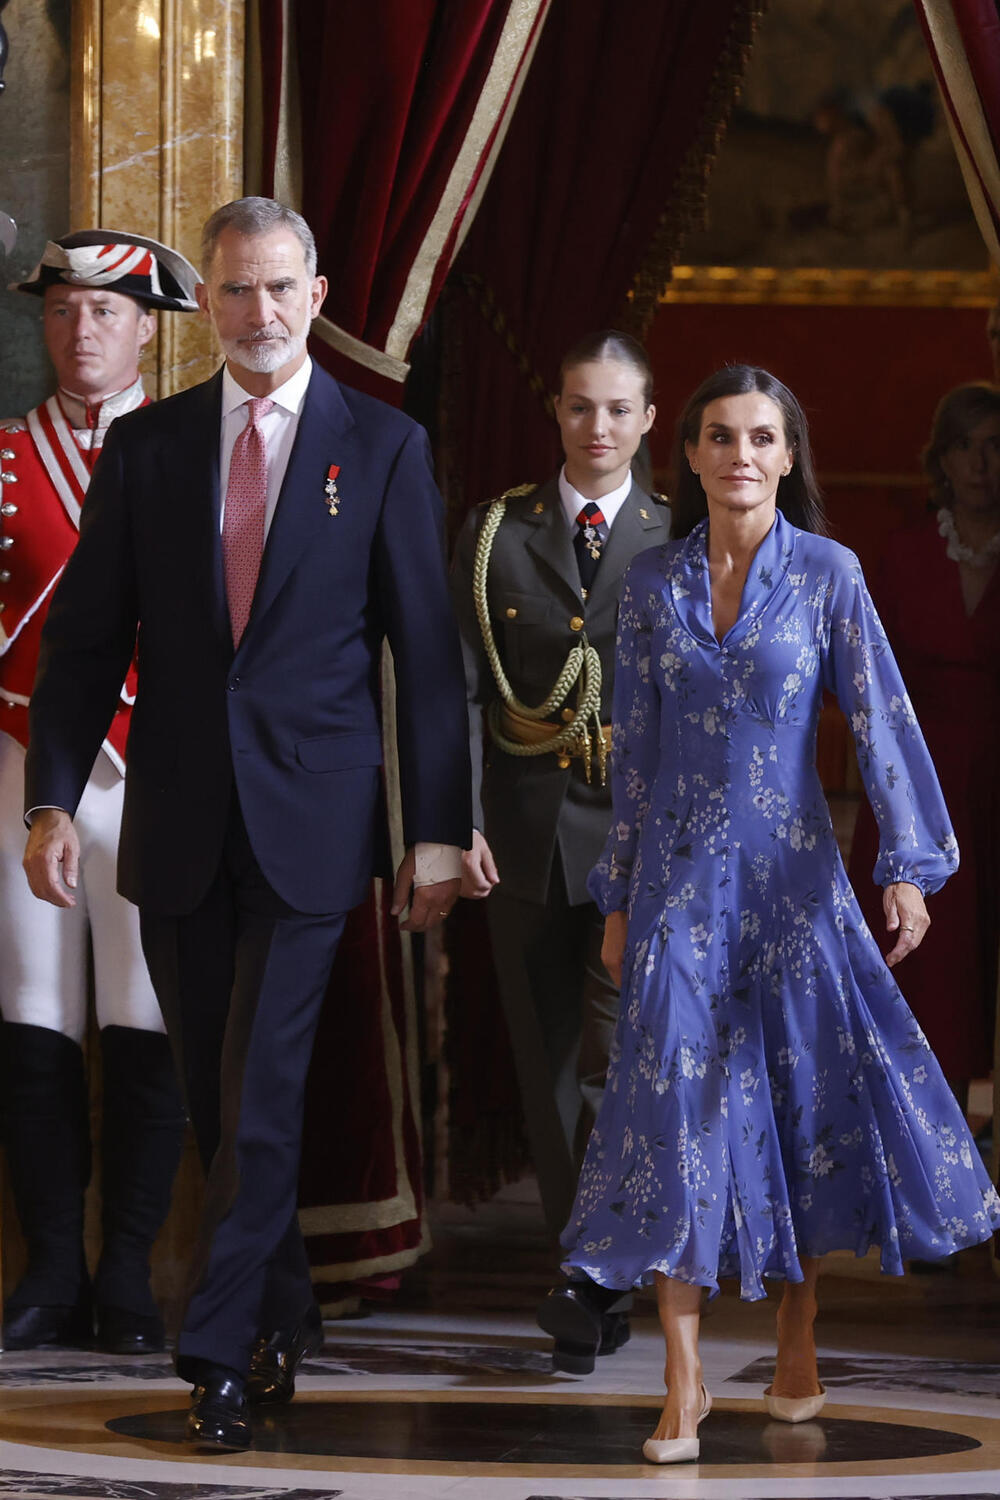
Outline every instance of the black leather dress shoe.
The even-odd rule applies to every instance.
[[[7,1350],[28,1349],[51,1346],[90,1347],[93,1342],[93,1326],[89,1293],[73,1306],[64,1305],[5,1307],[3,1321],[3,1348]]]
[[[551,1290],[539,1305],[536,1316],[539,1326],[553,1337],[553,1368],[567,1373],[587,1374],[593,1371],[597,1355],[613,1354],[629,1340],[630,1329],[627,1313],[632,1304],[632,1293],[602,1287],[588,1279],[569,1281]]]
[[[324,1338],[321,1312],[314,1303],[303,1319],[291,1329],[280,1330],[269,1338],[259,1340],[252,1353],[250,1371],[246,1385],[247,1400],[254,1405],[287,1403],[294,1398],[296,1371],[303,1358],[322,1349]]]
[[[165,1349],[165,1331],[163,1322],[158,1316],[136,1313],[115,1306],[98,1306],[96,1312],[97,1335],[96,1340],[99,1349],[108,1353],[120,1355],[138,1355],[161,1352]]]
[[[246,1450],[250,1445],[252,1435],[243,1383],[237,1379],[210,1377],[194,1388],[191,1407],[186,1422],[185,1439],[192,1446],[205,1451],[233,1452]]]

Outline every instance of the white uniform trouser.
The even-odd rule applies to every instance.
[[[114,1025],[161,1033],[165,1028],[141,950],[137,909],[116,892],[116,861],[125,782],[103,750],[99,754],[74,820],[82,849],[75,908],[62,910],[32,896],[22,866],[26,830],[23,819],[25,751],[17,741],[0,731],[0,1010],[5,1021],[45,1027],[82,1043],[87,1021],[88,927],[93,949],[98,1026]]]

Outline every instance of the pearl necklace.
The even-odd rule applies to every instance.
[[[947,541],[946,553],[951,560],[978,568],[985,568],[992,565],[1000,554],[1000,530],[994,533],[982,548],[975,549],[961,542],[952,511],[946,507],[941,507],[937,512],[938,531]]]

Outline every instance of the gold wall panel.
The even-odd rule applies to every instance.
[[[201,224],[215,208],[243,193],[243,116],[245,0],[74,0],[71,160],[71,216],[73,229],[97,226],[151,235],[180,250],[197,266]],[[207,327],[196,314],[160,315],[160,334],[146,365],[149,393],[163,397],[210,375],[219,361]]]

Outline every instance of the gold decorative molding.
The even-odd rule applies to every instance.
[[[678,265],[659,298],[660,304],[761,304],[810,305],[987,307],[1000,296],[1000,276],[995,269],[978,272],[947,270],[915,271],[903,270],[702,266]]]
[[[121,228],[158,237],[197,264],[201,225],[215,207],[243,193],[244,0],[73,0],[71,186],[71,226]],[[208,329],[194,314],[161,314],[159,338],[147,363],[151,393],[162,397],[208,376],[219,362]]]

